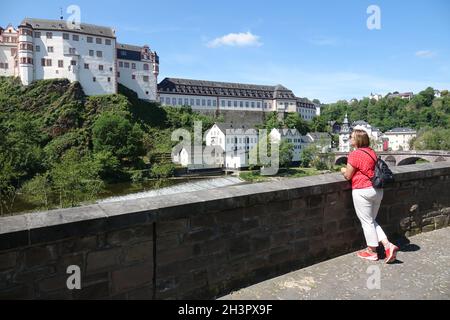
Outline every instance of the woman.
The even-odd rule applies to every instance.
[[[381,241],[385,249],[386,257],[385,262],[389,263],[396,260],[396,254],[399,248],[390,242],[382,229],[375,220],[383,197],[383,189],[375,189],[372,185],[371,179],[374,175],[374,172],[377,156],[373,149],[370,148],[370,142],[368,134],[363,126],[356,126],[351,135],[351,146],[356,149],[349,154],[346,168],[342,168],[341,171],[346,179],[352,182],[352,194],[354,206],[358,217],[361,222],[367,244],[367,248],[356,254],[361,258],[373,261],[378,261],[378,256],[376,250]]]

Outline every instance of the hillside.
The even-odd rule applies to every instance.
[[[27,87],[22,86],[19,79],[0,77],[0,173],[0,213],[7,213],[11,207],[17,194],[28,194],[31,201],[38,203],[45,208],[54,206],[56,202],[61,207],[75,205],[81,201],[95,197],[105,184],[123,181],[137,181],[152,177],[166,177],[171,175],[175,166],[166,160],[176,142],[170,140],[172,131],[177,128],[185,128],[192,131],[194,121],[198,120],[203,121],[204,131],[214,122],[213,118],[198,114],[189,109],[163,108],[157,104],[139,100],[134,92],[120,85],[120,94],[86,97],[79,83],[71,83],[65,79],[58,79],[38,81]]]

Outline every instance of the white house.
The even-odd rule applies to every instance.
[[[330,152],[332,148],[332,137],[329,133],[323,132],[311,132],[306,135],[305,139],[304,139],[306,144],[314,144],[318,148],[320,152],[327,153],[325,152]]]
[[[231,123],[216,123],[205,133],[206,142],[206,146],[216,146],[220,147],[219,150],[223,150],[224,153],[218,157],[218,162],[227,168],[239,169],[249,166],[249,151],[258,144],[258,134],[257,130],[246,125],[239,125]]]
[[[383,138],[388,139],[388,144],[387,149],[394,151],[410,151],[410,147],[409,144],[411,140],[417,136],[417,132],[415,130],[408,128],[395,128],[384,133]]]
[[[371,93],[369,97],[369,99],[379,101],[381,98],[382,100],[382,95],[378,94],[375,94]]]
[[[301,155],[302,150],[310,143],[311,143],[311,139],[301,135],[297,129],[279,129],[273,128],[269,134],[270,140],[272,143],[276,143],[281,144],[282,141],[286,141],[294,146],[293,153],[293,157],[291,161],[296,162],[300,161]]]

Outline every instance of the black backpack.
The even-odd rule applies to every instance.
[[[362,151],[369,155],[375,162],[375,173],[372,179],[371,179],[373,187],[376,188],[382,188],[386,186],[386,185],[394,182],[395,180],[394,176],[392,172],[389,168],[387,164],[379,156],[377,160],[373,159],[375,158],[367,152],[363,150],[360,151]],[[361,172],[361,173],[365,175],[365,174]],[[366,176],[370,179],[367,175]]]

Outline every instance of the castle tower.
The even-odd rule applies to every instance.
[[[18,50],[19,74],[23,84],[27,85],[31,84],[34,80],[34,72],[33,49],[33,29],[31,25],[27,24],[23,24],[19,26],[19,46]]]
[[[342,152],[349,152],[350,150],[350,133],[351,135],[350,129],[347,112],[346,114],[339,135],[339,151]]]

